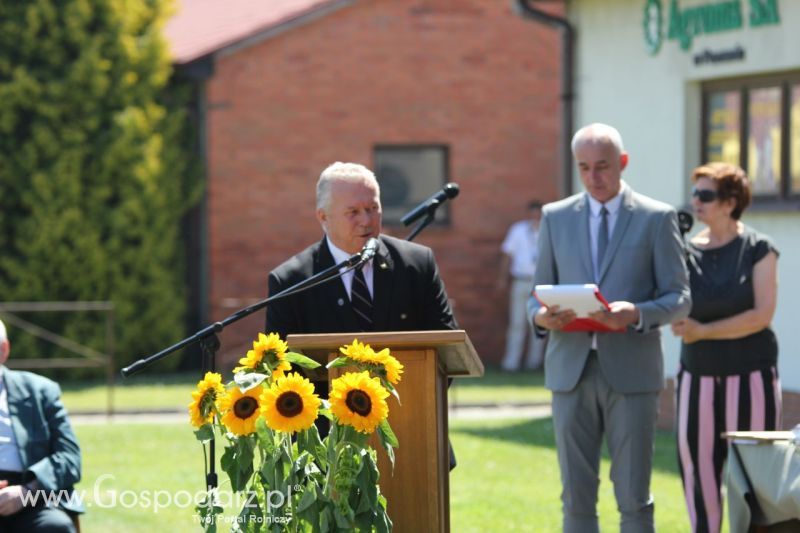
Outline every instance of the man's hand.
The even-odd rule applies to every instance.
[[[576,314],[572,309],[560,310],[559,306],[553,306],[549,307],[541,307],[533,318],[536,325],[542,328],[550,330],[560,330],[576,318]]]
[[[693,343],[704,338],[703,333],[703,324],[691,318],[687,318],[678,321],[672,324],[671,329],[673,334],[682,338],[684,343],[689,344]]]
[[[8,482],[5,480],[0,480],[0,516],[8,516],[16,513],[22,509],[23,505],[22,496],[27,490],[24,486],[18,485],[8,486]]]
[[[624,301],[616,301],[609,304],[609,310],[598,311],[590,314],[590,318],[606,326],[611,329],[623,329],[638,322],[640,317],[640,313],[637,307],[632,303]]]

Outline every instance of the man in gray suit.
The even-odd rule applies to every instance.
[[[605,124],[592,124],[579,130],[573,138],[572,148],[586,192],[544,206],[540,229],[539,256],[534,284],[575,284],[596,283],[610,304],[610,310],[592,314],[591,318],[618,332],[567,332],[562,330],[575,316],[574,310],[542,306],[532,297],[528,305],[529,316],[540,334],[550,333],[545,366],[545,385],[553,392],[552,411],[562,483],[563,530],[568,533],[591,533],[599,531],[596,508],[602,438],[605,432],[611,460],[611,478],[621,516],[621,533],[654,531],[653,499],[649,489],[659,391],[663,388],[663,363],[659,327],[688,315],[691,303],[676,212],[672,207],[634,192],[620,177],[629,160],[617,130]]]

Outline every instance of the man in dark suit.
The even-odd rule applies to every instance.
[[[0,365],[0,531],[9,532],[75,532],[74,524],[65,510],[74,513],[83,512],[83,505],[72,498],[74,484],[80,479],[81,471],[80,449],[60,398],[60,388],[55,382],[34,373],[15,371]],[[10,345],[4,324],[0,320],[0,364],[4,365],[10,354]],[[47,496],[62,496],[58,506],[52,506],[44,503]]]
[[[370,314],[351,304],[354,281],[361,286],[354,270],[346,274],[339,280],[330,281],[286,299],[279,300],[267,308],[266,331],[279,333],[283,339],[289,333],[322,333],[372,331],[400,331],[456,329],[456,324],[431,248],[381,234],[381,207],[379,186],[372,172],[360,164],[336,162],[324,170],[317,185],[317,218],[326,234],[321,241],[312,245],[274,269],[269,276],[269,294],[275,294],[359,252],[369,238],[379,238],[380,244],[375,257],[360,270],[371,299],[372,315],[365,318],[357,313]]]
[[[629,160],[618,131],[607,124],[591,124],[576,132],[571,146],[586,191],[543,207],[535,284],[597,284],[610,304],[610,310],[589,315],[616,333],[567,332],[562,329],[576,316],[574,310],[544,307],[531,297],[527,310],[538,331],[550,330],[545,367],[545,385],[553,391],[552,411],[563,490],[564,533],[595,533],[599,530],[596,509],[602,439],[605,433],[611,461],[611,479],[621,516],[620,533],[645,533],[654,531],[653,500],[649,491],[659,391],[664,387],[660,327],[688,315],[691,304],[681,238],[674,208],[633,191],[620,177]]]
[[[431,248],[381,234],[382,215],[379,186],[373,173],[361,164],[335,162],[323,171],[317,184],[316,216],[325,234],[321,241],[312,245],[274,269],[269,276],[269,294],[273,295],[360,252],[369,238],[378,238],[380,242],[376,255],[359,271],[349,271],[339,280],[333,280],[272,304],[267,308],[266,331],[277,333],[283,338],[292,333],[324,333],[374,331],[445,330],[457,327]],[[316,390],[326,397],[327,382],[315,383]],[[450,456],[451,469],[456,465],[452,450]],[[325,433],[328,427],[320,426],[321,432]]]

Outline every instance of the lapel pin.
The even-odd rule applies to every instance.
[[[344,300],[341,298],[340,297],[337,301],[338,306],[344,306]]]
[[[379,266],[380,268],[380,269],[384,270],[388,269],[388,267],[387,263],[383,262],[381,262]]]

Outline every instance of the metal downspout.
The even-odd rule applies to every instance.
[[[572,181],[573,157],[571,151],[571,140],[573,132],[574,82],[573,72],[574,66],[574,29],[567,19],[550,14],[531,6],[536,0],[512,0],[512,8],[523,17],[537,21],[560,30],[562,37],[561,77],[562,124],[561,153],[562,159],[561,163],[562,179],[559,189],[562,197],[570,196],[573,192]]]

